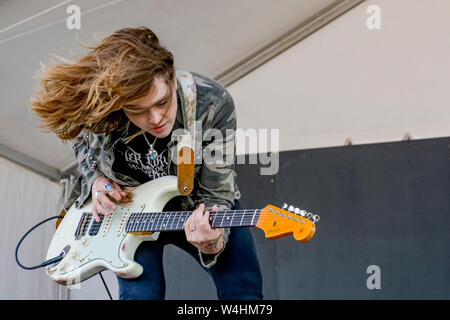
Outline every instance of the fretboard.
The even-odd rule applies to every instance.
[[[167,231],[183,230],[185,222],[192,213],[192,211],[178,211],[176,212],[153,212],[131,213],[125,228],[125,232]],[[251,210],[230,210],[210,212],[210,223],[213,228],[244,227],[256,226],[261,210],[259,209],[253,209]]]

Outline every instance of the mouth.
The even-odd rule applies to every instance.
[[[167,124],[168,123],[164,123],[163,125],[156,127],[152,128],[151,131],[160,132],[164,130]]]

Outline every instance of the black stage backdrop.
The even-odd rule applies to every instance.
[[[241,202],[244,208],[261,208],[268,204],[281,206],[285,202],[320,215],[315,236],[307,243],[300,243],[289,237],[276,240],[266,240],[262,230],[252,229],[256,243],[263,274],[265,299],[450,299],[450,138],[431,139],[281,152],[279,156],[280,167],[278,174],[270,176],[260,176],[261,166],[248,164],[237,165],[238,181],[242,195]],[[174,247],[168,247],[164,258],[167,283],[167,299],[216,299],[215,289],[212,281],[206,273],[202,271],[191,257]],[[380,288],[369,289],[367,283],[372,283],[378,274]],[[371,266],[376,266],[380,271],[375,274]]]

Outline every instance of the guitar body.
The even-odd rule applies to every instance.
[[[162,211],[167,202],[179,194],[177,186],[177,176],[166,176],[148,182],[137,187],[133,191],[135,200],[128,206],[120,206],[109,216],[104,216],[100,224],[94,226],[92,214],[92,203],[90,199],[82,208],[78,209],[73,205],[61,221],[51,241],[47,255],[47,259],[59,256],[63,251],[65,254],[64,258],[57,263],[47,266],[47,274],[53,280],[61,284],[68,285],[75,284],[87,279],[99,272],[107,269],[113,271],[119,276],[125,278],[135,278],[142,274],[144,268],[133,260],[136,249],[144,241],[158,240],[159,232],[125,232],[125,226],[131,213],[148,211],[155,212]]]

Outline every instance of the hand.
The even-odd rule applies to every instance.
[[[208,211],[205,211],[205,204],[201,204],[191,215],[186,221],[184,225],[187,240],[205,254],[214,254],[223,249],[224,245],[224,228],[212,228],[209,221],[210,215]],[[217,211],[217,206],[213,205],[212,211]]]
[[[110,215],[112,211],[117,209],[117,204],[113,200],[120,202],[122,198],[127,196],[127,192],[124,191],[116,182],[102,176],[99,176],[94,182],[92,186],[92,212],[93,216],[97,222],[100,222],[99,214],[102,214],[108,216]],[[109,183],[113,185],[113,190],[108,193],[105,189],[105,185]],[[95,196],[98,190],[98,197]]]

